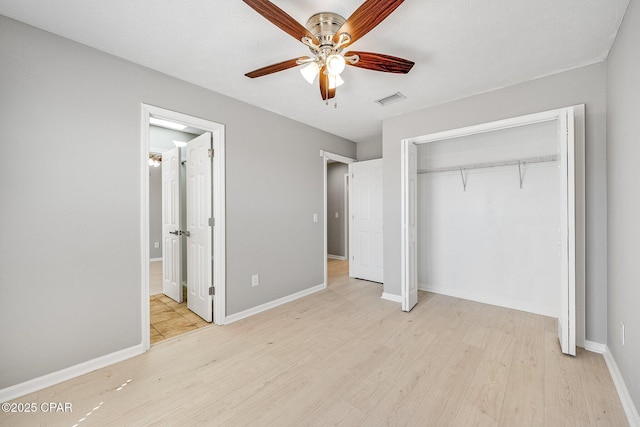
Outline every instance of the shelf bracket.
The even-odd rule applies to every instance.
[[[523,187],[523,177],[522,170],[521,166],[525,163],[522,162],[519,162],[518,165],[519,175],[520,189],[524,188]]]
[[[462,168],[460,168],[460,172],[463,185],[463,191],[465,191],[466,193],[467,180],[464,174],[464,172]]]

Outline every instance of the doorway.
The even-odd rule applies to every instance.
[[[439,285],[419,283],[418,272],[418,254],[422,266],[426,254],[420,254],[420,248],[431,247],[419,241],[418,192],[419,188],[418,173],[449,173],[448,179],[455,178],[461,196],[466,201],[473,198],[464,196],[472,169],[485,171],[489,168],[512,168],[516,188],[522,189],[528,173],[535,176],[526,164],[552,161],[557,163],[557,169],[555,181],[548,184],[557,186],[559,206],[555,219],[557,225],[550,230],[557,235],[557,254],[560,264],[555,286],[558,323],[558,335],[563,353],[575,355],[575,346],[584,344],[584,107],[581,105],[413,138],[402,141],[402,179],[401,202],[402,216],[401,274],[402,309],[407,312],[418,302],[418,288],[433,288]],[[515,130],[545,123],[552,125],[552,143],[556,144],[548,154],[517,159],[509,156],[509,151],[520,148],[518,139],[511,138],[511,143],[494,152],[491,159],[482,159],[487,152],[475,154],[481,159],[449,165],[432,165],[418,172],[418,146],[432,144],[444,146],[448,143],[475,136],[476,140],[507,130]],[[500,190],[505,194],[486,193],[481,208],[488,212],[497,207],[493,202],[496,196],[504,197],[507,192]],[[458,210],[455,215],[449,214],[447,221],[464,216],[467,212],[454,205]],[[458,253],[459,246],[454,242],[445,242],[453,253]],[[505,296],[497,292],[490,303],[502,306],[495,298]],[[520,206],[530,218],[535,209]],[[509,265],[497,268],[502,273],[510,273]],[[484,252],[471,257],[471,262],[481,259]],[[501,230],[497,230],[487,238],[495,239]],[[441,258],[446,257],[445,251],[440,251],[436,256]],[[423,264],[422,280],[432,272],[425,272]],[[517,223],[520,229],[528,227],[527,223]],[[526,273],[524,268],[517,268],[521,275]],[[459,264],[469,257],[454,260]],[[547,248],[545,256],[555,250]],[[447,281],[455,280],[449,273]],[[433,210],[439,207],[434,205],[427,207]],[[454,158],[458,159],[461,153],[455,153]],[[488,227],[481,227],[480,231],[485,232]],[[426,259],[433,261],[433,253]],[[427,204],[438,202],[431,199]],[[499,224],[507,222],[500,218]],[[421,207],[425,212],[425,202]]]
[[[322,150],[319,154],[323,159],[324,206],[324,285],[328,286],[328,258],[348,262],[349,251],[348,222],[349,181],[346,167],[357,160]]]
[[[179,182],[178,175],[182,174],[187,178],[191,172],[194,179],[183,179],[183,181],[204,182],[208,180],[209,184],[184,189],[197,195],[198,200],[209,199],[202,203],[195,203],[195,206],[208,206],[209,210],[205,214],[196,209],[185,209],[184,216],[187,220],[166,232],[181,238],[172,243],[172,251],[177,255],[170,270],[165,264],[163,270],[164,277],[175,267],[181,267],[185,264],[180,254],[191,251],[203,256],[191,258],[202,263],[191,262],[186,271],[192,270],[197,281],[179,273],[172,277],[181,293],[172,296],[173,300],[167,298],[169,305],[180,303],[183,280],[197,282],[199,292],[191,296],[210,316],[208,320],[220,325],[225,323],[225,274],[224,159],[224,125],[153,106],[142,104],[141,136],[142,170],[142,202],[141,211],[142,233],[141,239],[142,255],[142,298],[141,311],[143,344],[146,351],[150,346],[150,320],[149,267],[150,255],[157,244],[162,247],[163,259],[168,254],[164,237],[151,239],[150,222],[150,170],[151,166],[150,153],[163,150],[163,147],[152,147],[154,126],[150,124],[151,120],[162,120],[169,126],[177,124],[197,137],[189,141],[179,138],[169,142],[162,156],[166,159],[172,158],[176,177],[175,186],[176,190]],[[185,150],[187,160],[192,159],[191,164],[187,163],[182,172],[181,150]],[[206,163],[210,175],[209,179],[200,172],[201,165]],[[173,203],[179,213],[179,192],[175,192],[176,198]],[[176,146],[185,144],[186,148]]]

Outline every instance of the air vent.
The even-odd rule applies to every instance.
[[[406,96],[399,92],[389,96],[375,101],[377,103],[383,106],[386,106],[393,103],[406,99]]]

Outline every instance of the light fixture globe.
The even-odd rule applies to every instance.
[[[334,89],[344,84],[344,82],[340,75],[332,76],[334,75],[329,74],[328,85],[329,89]]]
[[[339,54],[332,54],[326,57],[326,68],[328,73],[334,76],[339,75],[345,68],[346,62],[343,56]]]
[[[319,68],[318,63],[314,61],[314,62],[309,63],[306,67],[300,69],[300,72],[304,78],[309,84],[313,84],[315,78],[319,73]]]

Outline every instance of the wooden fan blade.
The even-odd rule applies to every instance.
[[[298,59],[304,60],[309,58],[303,57],[301,58],[292,59],[274,64],[255,70],[245,74],[245,76],[252,78],[260,77],[266,75],[292,68],[300,64],[297,63]]]
[[[415,63],[411,61],[402,58],[376,53],[352,51],[344,54],[345,58],[356,54],[359,58],[359,61],[352,65],[348,60],[347,64],[353,66],[377,71],[393,73],[406,74],[411,70]]]
[[[335,97],[335,88],[331,89],[329,87],[329,76],[325,73],[326,67],[322,67],[319,74],[319,83],[321,95],[323,100],[331,99]]]
[[[346,32],[351,36],[350,44],[354,42],[369,32],[390,15],[396,8],[402,4],[404,0],[366,0],[346,21],[334,36],[334,42],[338,42],[340,34]]]
[[[248,5],[265,18],[281,29],[295,38],[299,41],[305,36],[310,37],[316,44],[320,44],[316,37],[312,34],[303,26],[273,3],[267,0],[242,0]]]

